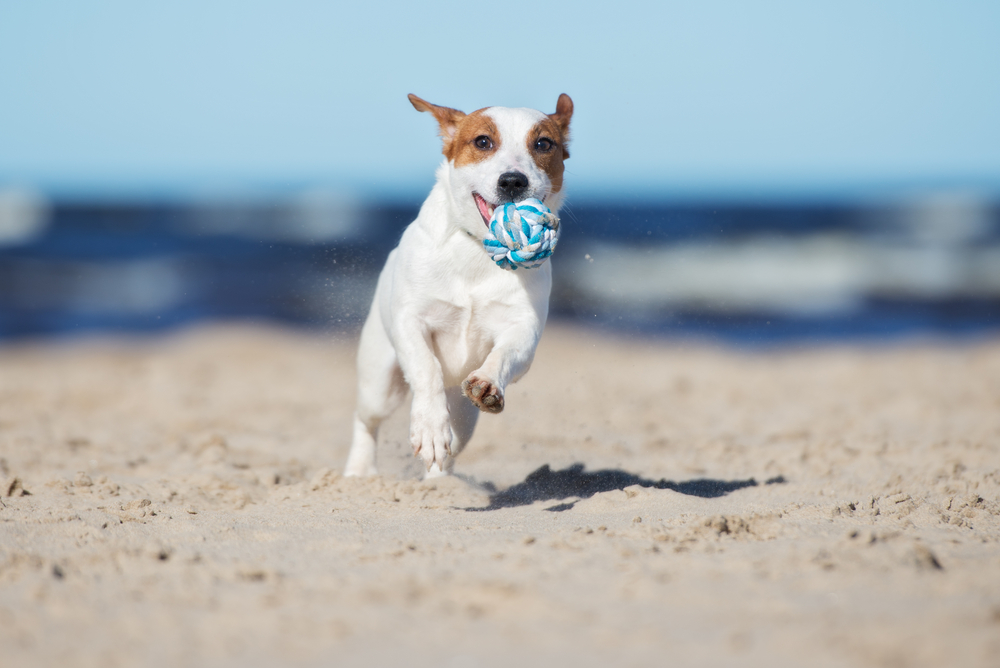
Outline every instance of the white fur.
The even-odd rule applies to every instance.
[[[463,380],[475,378],[489,382],[502,397],[506,387],[527,372],[546,321],[552,272],[549,262],[536,269],[505,270],[495,266],[481,244],[487,228],[472,197],[474,191],[492,203],[498,202],[497,181],[502,173],[517,169],[529,177],[528,197],[541,198],[555,212],[562,202],[562,192],[553,195],[547,174],[536,166],[526,146],[526,134],[545,115],[532,109],[489,108],[486,112],[495,122],[501,139],[499,149],[487,160],[458,168],[446,160],[437,171],[437,181],[414,222],[407,227],[397,248],[391,252],[379,279],[370,314],[363,328],[358,354],[358,399],[353,440],[344,475],[375,475],[375,448],[379,424],[397,408],[411,389],[410,441],[415,453],[424,459],[428,476],[450,474],[455,458],[471,437],[480,411],[461,390]]]

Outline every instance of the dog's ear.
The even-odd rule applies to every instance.
[[[408,98],[415,109],[421,112],[429,112],[433,114],[439,124],[440,134],[444,142],[444,150],[446,154],[449,144],[454,137],[457,130],[458,123],[467,115],[455,109],[432,104],[424,100],[413,94],[409,94]]]
[[[569,127],[574,108],[572,100],[567,94],[564,93],[559,96],[556,107],[555,113],[548,115],[559,126],[562,136],[562,140],[564,159],[571,157],[566,147],[569,141]]]

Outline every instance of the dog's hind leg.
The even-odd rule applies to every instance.
[[[451,454],[447,459],[443,469],[435,461],[426,474],[426,478],[436,477],[451,474],[455,459],[468,443],[472,436],[479,416],[480,410],[465,397],[461,387],[457,386],[445,389],[453,438],[451,445]]]
[[[377,299],[363,328],[358,353],[358,372],[357,409],[354,416],[353,439],[345,470],[345,476],[364,476],[376,474],[376,446],[378,430],[381,423],[398,408],[404,399],[408,389],[392,345],[385,332],[378,310]]]

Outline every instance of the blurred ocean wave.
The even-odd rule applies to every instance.
[[[30,188],[0,188],[0,247],[25,243],[39,237],[44,231],[49,221],[49,205],[43,196]]]
[[[945,193],[892,203],[732,205],[578,203],[563,211],[564,234],[554,260],[553,315],[601,326],[653,334],[714,337],[744,343],[912,335],[958,335],[1000,333],[1000,211],[994,202],[965,193]],[[356,329],[365,316],[382,262],[418,209],[418,205],[378,204],[319,189],[280,201],[208,201],[183,204],[49,203],[27,191],[0,191],[0,338],[106,330],[151,331],[206,319],[268,319],[327,329]]]
[[[928,301],[975,299],[1000,301],[1000,244],[964,247],[917,244],[897,245],[875,240],[825,234],[793,239],[764,234],[737,241],[685,243],[656,249],[603,243],[594,254],[575,255],[565,260],[569,274],[565,288],[576,292],[577,298],[618,309],[649,310],[665,307],[741,313],[765,312],[794,315],[835,314],[859,310],[867,299]]]

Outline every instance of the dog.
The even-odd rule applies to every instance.
[[[480,412],[499,413],[504,409],[505,388],[528,372],[547,318],[551,279],[550,262],[533,269],[506,270],[494,264],[482,245],[496,206],[535,197],[556,213],[564,200],[563,179],[573,102],[567,94],[560,95],[553,115],[525,108],[487,107],[468,114],[430,103],[412,94],[408,97],[415,110],[432,114],[439,125],[445,159],[436,172],[436,182],[414,221],[407,227],[380,274],[371,309],[362,330],[357,357],[358,391],[352,443],[345,469],[345,476],[376,475],[376,445],[379,426],[412,391],[409,439],[415,455],[423,458],[427,478],[451,474],[455,459],[471,438]]]

